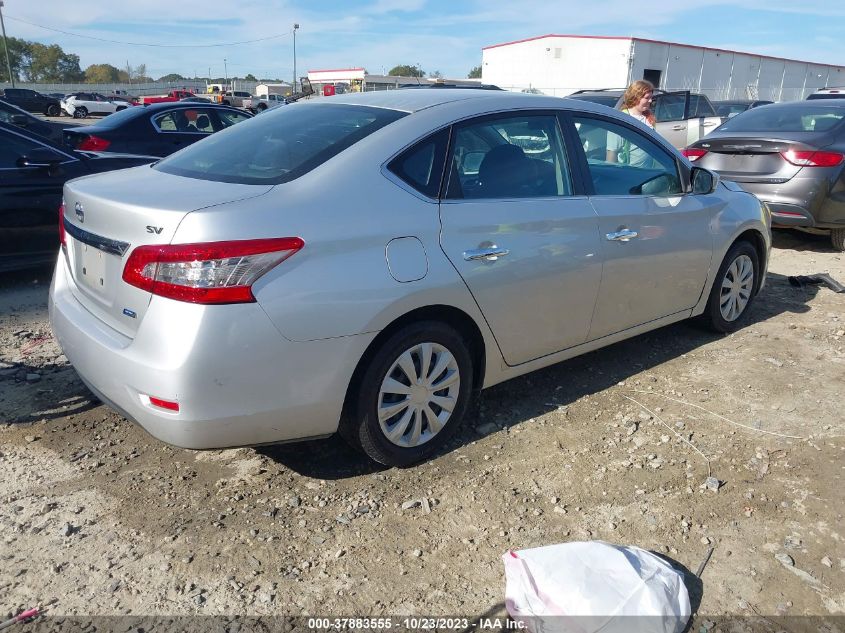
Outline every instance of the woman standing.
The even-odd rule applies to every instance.
[[[654,86],[647,80],[636,80],[626,90],[622,98],[621,111],[631,116],[651,128],[655,129],[655,118],[651,109],[653,98]],[[648,157],[644,151],[638,148],[631,147],[629,142],[615,134],[608,133],[607,162],[619,162],[637,166],[646,166],[649,161]]]

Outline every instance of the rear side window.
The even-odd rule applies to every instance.
[[[772,106],[750,109],[730,119],[720,127],[720,131],[741,132],[825,132],[839,125],[845,118],[845,108],[826,107],[819,105],[809,104],[805,107],[796,107],[791,105],[783,107]]]
[[[406,113],[388,109],[340,104],[301,104],[296,106],[274,110],[211,136],[157,163],[154,168],[167,173],[213,181],[247,184],[278,184],[291,181],[315,168],[367,136],[406,115]]]
[[[409,185],[421,193],[431,198],[436,198],[439,193],[445,159],[446,148],[448,143],[448,129],[445,129],[419,142],[401,154],[388,165],[388,169]]]
[[[690,118],[707,117],[712,117],[717,115],[708,99],[700,95],[694,95],[690,94]]]

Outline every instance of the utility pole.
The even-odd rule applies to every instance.
[[[8,42],[6,37],[5,26],[2,15],[2,7],[4,6],[4,2],[0,0],[0,26],[2,26],[2,34],[9,79],[12,88],[16,87],[15,86],[14,77],[11,69],[9,52],[8,47]]]
[[[293,29],[293,73],[292,92],[295,93],[296,91],[297,71],[296,73],[296,32],[299,28],[299,24],[294,22]]]
[[[224,93],[228,87],[228,77],[227,64],[227,60],[228,59],[224,58]]]

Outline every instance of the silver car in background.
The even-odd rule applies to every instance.
[[[775,226],[800,228],[811,231],[829,233],[833,248],[845,252],[845,99],[825,101],[802,101],[767,105],[749,110],[733,117],[706,138],[691,145],[682,152],[695,164],[717,172],[723,179],[735,181],[767,203]]]
[[[505,92],[443,89],[356,94],[291,105],[220,132],[153,165],[67,183],[61,217],[63,244],[50,292],[50,317],[56,337],[80,376],[100,398],[165,442],[194,449],[260,444],[328,436],[338,431],[378,462],[405,465],[429,457],[456,431],[474,391],[685,318],[699,317],[720,332],[740,327],[765,277],[770,246],[769,214],[755,197],[690,164],[666,142],[632,118],[589,103]],[[609,147],[620,148],[618,162],[607,161]]]

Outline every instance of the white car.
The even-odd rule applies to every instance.
[[[127,101],[116,99],[110,99],[103,95],[96,93],[74,93],[67,96],[61,103],[62,110],[67,114],[75,118],[84,118],[92,114],[107,115],[122,110],[130,105]]]

